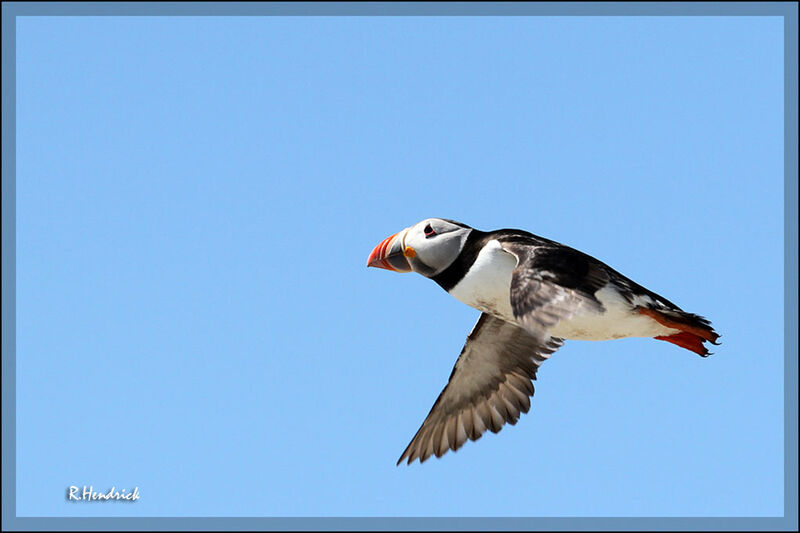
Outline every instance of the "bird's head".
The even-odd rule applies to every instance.
[[[462,223],[440,218],[428,218],[385,239],[372,250],[366,265],[401,272],[417,272],[427,277],[433,277],[450,266],[460,253],[472,228]]]

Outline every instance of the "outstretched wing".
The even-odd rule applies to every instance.
[[[440,457],[449,449],[456,451],[468,440],[478,440],[487,429],[497,433],[506,422],[515,424],[521,413],[527,413],[530,407],[530,398],[534,393],[533,380],[540,364],[562,345],[563,341],[557,338],[538,339],[516,325],[483,313],[469,335],[451,374],[448,384],[440,394],[422,425],[398,461],[398,465],[405,459],[410,463],[418,458],[422,463],[432,455]]]
[[[605,310],[594,294],[609,282],[609,271],[602,263],[579,251],[553,243],[532,243],[514,241],[501,243],[504,249],[517,257],[517,265],[512,274],[510,293],[511,306],[516,319],[531,335],[546,339],[548,330],[560,322],[585,312],[604,312]]]

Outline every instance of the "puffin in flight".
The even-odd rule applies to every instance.
[[[705,318],[684,311],[665,298],[639,285],[598,260],[575,249],[521,230],[506,229],[484,232],[453,220],[429,218],[386,238],[369,255],[367,265],[397,272],[416,272],[433,280],[456,299],[482,312],[466,341],[446,385],[419,429],[397,462],[419,460],[423,462],[431,456],[441,457],[448,449],[457,450],[468,440],[478,440],[487,429],[497,433],[505,423],[515,424],[521,413],[528,412],[538,367],[568,339],[605,340],[633,337],[649,337],[669,342],[705,357],[710,355],[703,342],[715,344],[719,336]]]

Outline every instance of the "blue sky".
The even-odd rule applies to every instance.
[[[17,29],[17,509],[22,516],[766,516],[783,511],[783,25],[777,17],[451,17],[152,17],[20,18]],[[541,368],[531,411],[519,423],[423,465],[394,467],[446,381],[477,314],[422,277],[365,268],[367,254],[383,238],[430,215],[452,218],[482,229],[521,228],[586,251],[683,308],[711,318],[724,343],[708,359],[652,339],[567,343]],[[133,504],[69,504],[64,497],[67,486],[87,484],[99,489],[139,487],[141,499]]]

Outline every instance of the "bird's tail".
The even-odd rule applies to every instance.
[[[653,338],[672,343],[705,357],[711,354],[703,344],[707,341],[717,346],[720,335],[716,333],[708,320],[701,316],[677,310],[659,310],[641,307],[639,312],[652,318],[661,324],[672,329],[678,329],[680,332],[667,336],[658,336]]]

